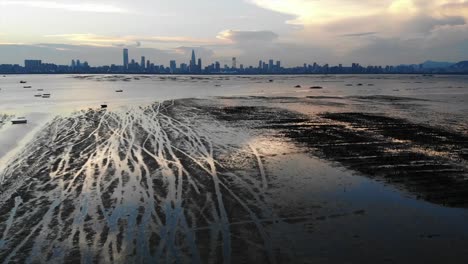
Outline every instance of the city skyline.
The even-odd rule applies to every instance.
[[[231,57],[231,65],[226,64],[222,65],[219,61],[214,61],[203,65],[201,56],[197,58],[195,51],[192,49],[190,58],[188,63],[182,62],[178,65],[176,59],[171,59],[168,66],[159,61],[152,61],[148,58],[142,55],[139,63],[137,58],[131,58],[129,48],[122,48],[121,64],[116,64],[92,66],[86,61],[80,61],[80,59],[72,59],[70,64],[64,65],[60,65],[36,59],[25,59],[23,66],[16,64],[0,64],[0,74],[21,73],[114,73],[137,73],[160,74],[385,74],[404,73],[408,74],[419,73],[451,73],[464,74],[468,73],[468,61],[461,61],[457,63],[427,61],[419,64],[401,65],[372,65],[364,66],[358,63],[353,63],[349,66],[341,64],[335,65],[331,65],[327,63],[322,65],[316,62],[304,64],[292,67],[283,67],[282,61],[271,59],[265,60],[259,59],[257,66],[240,64],[237,66],[238,61],[236,57]]]
[[[319,63],[350,64],[357,61],[366,65],[376,65],[384,61],[391,65],[408,64],[428,59],[439,61],[459,61],[468,59],[468,26],[466,22],[468,17],[468,0],[400,0],[364,1],[335,0],[329,1],[297,0],[237,0],[221,3],[204,0],[193,2],[182,1],[140,0],[129,3],[124,0],[75,3],[69,0],[55,1],[6,1],[0,1],[0,56],[4,63],[19,63],[26,58],[46,59],[62,64],[78,57],[94,65],[121,63],[112,60],[122,47],[133,48],[140,53],[166,61],[173,59],[180,60],[187,56],[193,48],[208,61],[223,60],[229,61],[233,56],[247,64],[255,64],[256,57],[267,58],[274,56],[288,67],[314,60]],[[193,21],[189,25],[183,21]]]

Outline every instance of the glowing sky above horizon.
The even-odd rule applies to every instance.
[[[235,55],[241,63],[255,65],[259,59],[281,59],[284,65],[296,65],[313,62],[379,64],[419,63],[425,60],[456,61],[468,59],[468,0],[462,0],[234,0],[224,1],[202,0],[193,1],[171,0],[112,0],[79,1],[65,0],[32,0],[26,1],[0,0],[0,63],[20,63],[26,58],[36,58],[58,63],[67,63],[73,58],[80,58],[94,64],[121,63],[121,47],[129,47],[132,55],[137,60],[139,55],[167,64],[169,59],[188,60],[189,51],[193,48],[208,62],[214,60],[227,61]]]

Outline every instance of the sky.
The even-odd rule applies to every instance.
[[[315,62],[346,65],[355,62],[365,65],[390,65],[420,63],[427,60],[455,62],[468,59],[468,0],[215,0],[170,0],[84,0],[0,0],[0,63],[12,63],[23,64],[23,60],[27,58],[68,65],[73,58],[88,61],[91,65],[122,64],[122,47],[130,48],[130,57],[138,61],[142,55],[158,64],[168,65],[170,59],[176,59],[178,63],[188,62],[192,48],[202,58],[205,65],[216,60],[228,65],[232,57],[237,57],[237,62],[246,65],[257,65],[259,60],[281,60],[283,65],[292,66]]]

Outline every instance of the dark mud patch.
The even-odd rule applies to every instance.
[[[353,96],[347,97],[351,99],[366,100],[378,101],[387,102],[402,102],[421,101],[429,101],[429,100],[417,98],[407,97],[394,96],[384,95],[374,95],[370,96]]]
[[[233,106],[225,107],[221,106],[216,108],[205,108],[209,114],[220,120],[228,122],[236,126],[245,126],[256,129],[267,129],[307,148],[311,154],[338,163],[347,168],[373,178],[383,179],[414,194],[421,199],[438,204],[454,207],[468,208],[468,171],[466,163],[466,152],[468,141],[466,136],[436,127],[414,124],[402,119],[392,118],[381,115],[358,113],[326,113],[313,118],[297,113],[282,109],[259,106]]]
[[[11,116],[4,114],[0,114],[0,128],[2,128],[11,118]]]

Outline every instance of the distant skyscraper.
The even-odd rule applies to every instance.
[[[175,73],[177,68],[176,62],[175,60],[171,60],[170,63],[170,69],[171,73]]]
[[[128,69],[129,60],[128,49],[124,48],[126,49],[123,49],[123,63],[124,69]]]
[[[202,70],[202,61],[200,57],[198,60],[197,71],[200,73]]]
[[[280,61],[276,61],[276,69],[279,70],[281,69],[281,62]]]
[[[196,70],[196,58],[194,50],[192,50],[192,53],[190,63],[190,72],[195,72]]]
[[[259,62],[258,68],[261,69],[262,69],[263,65],[263,63],[261,59]]]
[[[24,62],[25,68],[29,71],[38,71],[40,68],[42,64],[42,61],[40,60],[25,60]]]
[[[237,68],[237,64],[236,57],[233,57],[232,60],[232,69],[236,69]]]
[[[77,60],[76,63],[76,67],[81,67],[81,63],[80,60]]]
[[[220,72],[221,70],[220,64],[217,60],[215,63],[215,72]]]
[[[71,63],[71,67],[73,68],[77,67],[76,66],[75,60],[72,60]]]
[[[274,60],[272,59],[269,60],[268,69],[271,71],[273,71],[274,64]]]
[[[188,67],[186,63],[181,63],[180,65],[180,69],[182,73],[186,73],[188,71]]]
[[[142,56],[141,59],[140,67],[143,69],[145,69],[145,63],[146,59],[145,61],[145,56]]]

